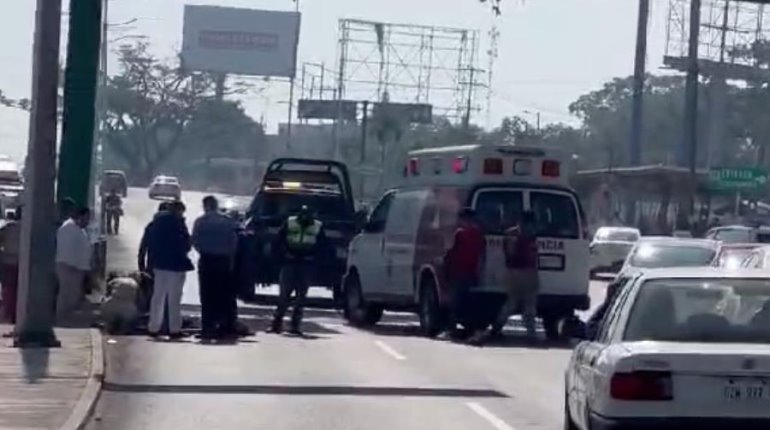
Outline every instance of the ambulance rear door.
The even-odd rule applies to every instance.
[[[582,296],[587,294],[589,285],[590,256],[589,241],[582,227],[583,223],[582,214],[577,197],[570,191],[544,187],[529,189],[527,193],[527,206],[534,213],[539,252],[538,264],[540,273],[540,294],[559,296]]]

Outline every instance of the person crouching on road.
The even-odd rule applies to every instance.
[[[18,290],[19,255],[22,209],[18,206],[4,225],[0,229],[0,288],[2,288],[2,304],[4,321],[11,324],[16,324],[16,310]]]
[[[316,219],[308,207],[303,205],[298,215],[289,217],[280,230],[274,247],[278,257],[281,261],[280,281],[280,297],[269,332],[278,333],[282,331],[283,318],[287,310],[291,294],[295,293],[295,298],[290,333],[302,336],[301,326],[304,304],[309,287],[311,275],[322,255],[325,244],[325,236],[322,222]]]
[[[217,199],[213,196],[206,196],[203,200],[204,214],[195,221],[192,236],[193,245],[200,256],[198,264],[202,327],[201,338],[205,340],[211,340],[215,338],[225,338],[236,335],[236,315],[232,315],[233,308],[237,309],[236,298],[236,288],[234,276],[234,266],[238,240],[237,231],[238,226],[233,219],[220,212]]]
[[[444,268],[450,288],[450,303],[449,322],[447,330],[441,337],[455,339],[463,337],[458,327],[463,319],[463,313],[468,309],[468,296],[471,289],[479,284],[485,260],[486,243],[483,231],[475,220],[475,213],[474,209],[467,207],[461,210],[458,215],[459,224],[455,232],[452,246],[447,252],[444,259]],[[477,337],[481,333],[474,333],[472,337]]]
[[[71,315],[80,305],[84,297],[84,287],[86,279],[91,269],[92,255],[92,244],[86,229],[90,222],[90,209],[82,208],[73,213],[58,229],[56,240],[56,272],[59,288],[56,306],[57,320],[61,321]]]
[[[187,272],[193,270],[194,266],[188,256],[191,246],[190,235],[184,218],[185,206],[180,200],[170,203],[168,211],[159,213],[152,222],[148,232],[147,251],[154,274],[154,287],[150,307],[150,318],[148,326],[148,331],[151,337],[159,336],[167,306],[169,331],[169,337],[173,340],[182,338],[181,300]]]
[[[506,230],[504,234],[503,250],[506,268],[505,282],[509,293],[509,298],[500,315],[500,319],[497,326],[502,327],[510,315],[518,310],[521,312],[523,322],[526,329],[528,341],[537,341],[536,332],[537,300],[539,291],[538,248],[533,211],[525,211],[519,224]]]

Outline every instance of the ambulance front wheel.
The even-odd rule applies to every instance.
[[[378,323],[382,317],[384,309],[381,305],[373,303],[366,303],[361,288],[357,274],[353,274],[345,277],[344,300],[344,313],[351,325],[358,327],[369,327]]]
[[[421,332],[427,337],[431,338],[435,337],[443,331],[446,325],[446,312],[441,308],[435,283],[431,277],[423,281],[420,296],[420,311],[419,316]]]

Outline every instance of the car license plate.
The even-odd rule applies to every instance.
[[[766,400],[770,399],[770,387],[766,381],[757,379],[732,379],[727,382],[723,389],[723,399],[736,402],[746,402]]]
[[[538,257],[538,268],[541,270],[548,270],[557,271],[564,270],[565,266],[565,259],[563,255],[549,254],[540,254]]]

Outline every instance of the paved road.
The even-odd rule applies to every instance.
[[[365,429],[524,430],[561,428],[563,405],[563,371],[571,351],[560,347],[529,348],[523,345],[520,331],[512,323],[506,341],[482,348],[425,339],[417,336],[417,322],[411,315],[389,314],[373,331],[363,331],[346,326],[334,311],[311,310],[306,317],[306,338],[261,334],[232,345],[202,345],[193,339],[178,343],[154,342],[141,337],[118,337],[107,343],[108,369],[106,388],[89,430],[159,429],[216,429],[255,428],[318,430]],[[123,259],[120,245],[127,249],[157,204],[142,199],[142,194],[133,191],[127,202],[126,234],[114,244],[115,260]],[[242,307],[243,318],[253,329],[265,329],[269,319],[269,308]],[[186,193],[191,219],[195,214],[200,194]],[[187,283],[186,302],[195,303],[194,278]],[[595,300],[601,299],[603,284],[594,283],[591,290]]]

